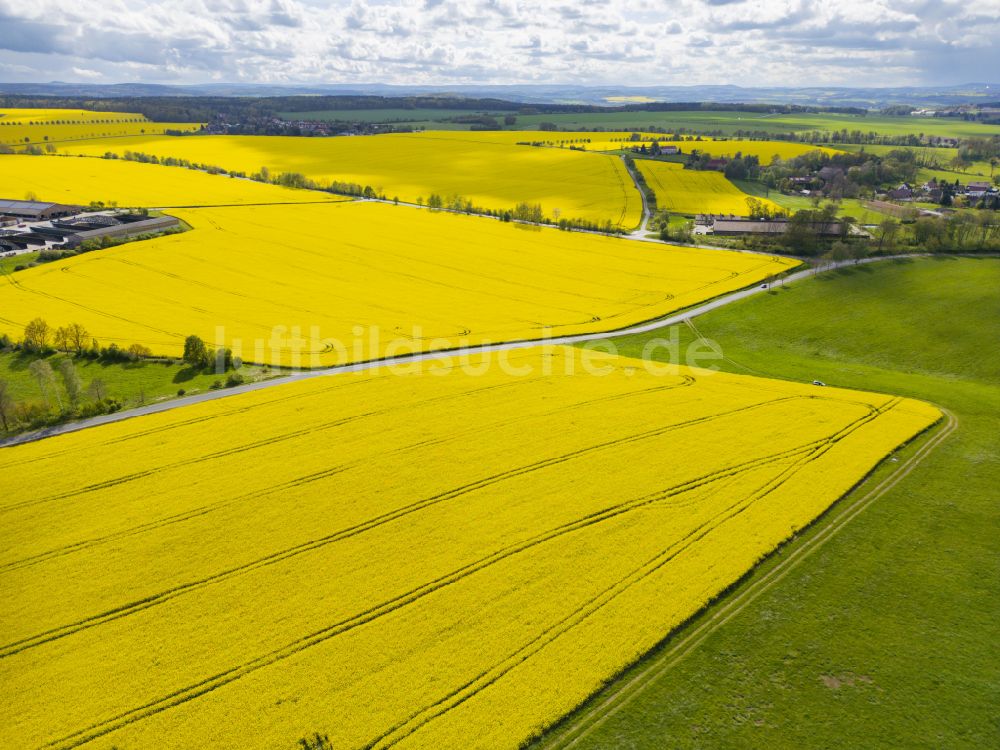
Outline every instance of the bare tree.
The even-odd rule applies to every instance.
[[[58,327],[53,336],[54,346],[61,351],[69,351],[71,345],[69,329],[66,327]]]
[[[78,354],[82,354],[87,345],[87,340],[91,337],[88,332],[80,323],[73,323],[68,326],[69,339],[69,343],[75,350]]]
[[[88,395],[93,399],[97,401],[103,401],[106,396],[106,387],[104,381],[96,377],[90,384],[88,388]]]
[[[9,431],[14,416],[15,402],[10,392],[9,384],[4,380],[0,380],[0,424],[2,424],[4,431]]]
[[[43,359],[38,359],[29,364],[29,370],[37,382],[46,404],[50,404],[49,393],[50,391],[55,394],[60,410],[62,406],[61,398],[55,386],[54,375],[53,371],[49,363]]]
[[[82,384],[73,362],[72,359],[67,357],[60,362],[59,367],[70,404],[75,407],[78,403],[82,390]]]

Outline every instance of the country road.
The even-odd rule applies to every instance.
[[[564,345],[615,338],[648,332],[682,323],[687,320],[766,291],[762,285],[758,284],[749,288],[722,296],[700,305],[648,322],[606,332],[565,336],[472,346],[440,351],[409,354],[388,358],[295,372],[289,375],[226,389],[192,395],[128,410],[77,421],[11,437],[0,442],[0,448],[39,440],[92,427],[165,411],[189,405],[232,396],[301,380],[418,362],[438,360],[453,356],[517,350],[542,344],[553,345]],[[818,273],[852,265],[856,261],[842,261],[830,264],[822,269],[808,268],[783,277],[785,283],[801,280]],[[903,256],[888,256],[881,258],[867,258],[858,262],[867,263],[898,258]]]
[[[631,239],[638,239],[645,240],[647,231],[648,222],[651,217],[646,194],[642,187],[637,176],[629,165],[627,158],[624,154],[621,158],[626,170],[630,176],[642,200],[642,220],[638,228],[627,235]]]

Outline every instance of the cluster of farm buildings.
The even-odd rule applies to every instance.
[[[892,200],[921,200],[940,203],[947,189],[953,197],[964,196],[970,201],[977,201],[1000,196],[1000,190],[989,181],[972,181],[965,185],[945,183],[933,179],[921,185],[914,186],[904,182],[897,187],[886,192],[885,197]]]
[[[179,226],[178,220],[169,216],[151,217],[141,214],[122,212],[83,213],[83,206],[34,201],[0,199],[0,254],[6,255],[50,248],[75,249],[89,240],[120,239],[148,233],[162,232]]]

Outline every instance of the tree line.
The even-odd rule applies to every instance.
[[[104,154],[104,159],[117,159],[169,166],[178,166],[214,174],[223,174],[291,188],[317,190],[341,195],[400,203],[399,197],[388,198],[383,189],[351,182],[334,180],[324,184],[296,172],[283,172],[275,174],[266,166],[251,174],[239,171],[231,171],[217,165],[194,162],[187,159],[174,157],[160,157],[156,155],[126,150],[120,155],[109,151]],[[582,219],[562,217],[549,217],[545,215],[540,204],[523,201],[508,209],[492,209],[474,204],[471,200],[456,194],[445,196],[432,192],[425,200],[422,195],[416,199],[418,205],[434,209],[489,216],[505,221],[554,225],[563,230],[582,230],[613,234],[620,230],[609,220],[602,223]]]
[[[115,343],[102,347],[80,322],[54,328],[39,316],[26,325],[21,340],[15,341],[5,334],[0,337],[0,353],[19,353],[30,359],[27,369],[38,388],[40,400],[16,400],[12,385],[6,380],[0,378],[0,428],[9,433],[25,428],[32,429],[69,420],[116,412],[125,406],[121,398],[110,394],[104,379],[94,378],[85,388],[77,367],[80,360],[92,360],[107,364],[133,363],[154,358],[148,346],[137,343],[122,347]],[[238,371],[243,363],[227,348],[211,348],[196,334],[185,339],[182,361],[196,371],[218,373],[220,378],[209,387],[218,388],[237,386],[246,381]],[[145,399],[140,390],[139,402]],[[52,356],[58,354],[65,355],[57,359]],[[185,395],[182,388],[177,395]],[[220,377],[227,374],[225,381]]]
[[[864,115],[868,110],[854,107],[698,102],[670,102],[632,103],[616,106],[580,104],[526,103],[488,97],[474,98],[427,95],[390,96],[364,95],[217,96],[123,96],[103,98],[82,96],[8,94],[0,96],[0,108],[84,109],[94,111],[139,113],[155,122],[207,122],[215,118],[234,120],[274,117],[284,112],[295,113],[313,111],[414,109],[468,110],[472,112],[509,112],[517,114],[604,114],[625,112],[718,111],[736,111],[772,114],[834,113]]]

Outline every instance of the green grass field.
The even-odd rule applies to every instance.
[[[131,408],[176,397],[182,388],[188,395],[209,390],[216,380],[226,381],[226,375],[197,371],[176,360],[143,360],[133,363],[109,363],[83,358],[74,358],[78,374],[85,391],[95,379],[103,382],[105,395],[118,400],[124,408]],[[55,409],[58,399],[67,400],[59,370],[59,362],[68,355],[54,353],[47,358],[54,372],[58,397],[50,391],[46,398],[29,370],[29,366],[38,356],[14,351],[0,353],[0,380],[8,382],[11,395],[16,402],[29,402],[50,403]],[[256,367],[244,366],[240,372],[249,380],[281,374],[276,368],[266,372]]]
[[[890,135],[921,134],[960,138],[1000,134],[1000,127],[950,118],[867,116],[830,114],[825,113],[815,114],[774,115],[754,112],[730,112],[726,111],[634,112],[621,112],[517,115],[515,129],[534,130],[542,123],[552,123],[564,130],[601,128],[607,130],[640,130],[656,127],[671,131],[681,128],[696,132],[721,132],[728,135],[740,130],[761,131],[771,133],[854,130]],[[446,118],[483,113],[466,110],[434,109],[389,109],[367,110],[328,110],[280,113],[281,117],[294,120],[345,121],[375,123],[398,123],[437,129],[453,127],[469,130],[469,125],[441,125],[439,121]],[[488,112],[493,117],[501,117],[508,112]]]
[[[893,393],[932,401],[957,415],[959,428],[917,468],[804,562],[742,610],[575,746],[579,748],[818,748],[841,747],[974,748],[1000,747],[1000,371],[1000,307],[994,301],[1000,282],[1000,259],[937,258],[877,263],[822,275],[697,318],[699,333],[722,346],[724,370]],[[737,594],[795,550],[794,542],[755,571],[733,594]],[[622,353],[639,355],[652,334],[617,340]],[[571,722],[544,738],[539,746],[556,747]],[[836,510],[802,536],[808,538],[836,519]],[[679,330],[682,348],[697,337],[685,327]],[[887,461],[872,480],[892,470]],[[903,461],[917,446],[899,452]],[[586,706],[577,717],[591,719]],[[656,652],[639,666],[656,661]]]
[[[840,147],[848,151],[864,151],[875,154],[884,154],[895,149],[903,149],[913,151],[920,156],[937,162],[939,167],[922,167],[918,173],[917,180],[922,183],[933,178],[940,181],[953,182],[957,180],[963,183],[975,180],[988,180],[992,178],[991,167],[988,161],[979,161],[971,163],[966,170],[958,170],[950,166],[949,162],[958,155],[958,149],[952,148],[898,147],[889,146],[846,144]]]
[[[359,110],[326,110],[299,112],[283,112],[278,114],[281,118],[292,120],[323,121],[331,122],[336,121],[363,122],[376,124],[393,123],[415,123],[432,122],[452,117],[473,116],[485,114],[479,111],[454,109],[402,108],[389,109]],[[488,111],[489,116],[502,118],[508,112],[498,111]]]
[[[31,263],[36,261],[39,255],[39,252],[30,252],[7,257],[0,258],[0,275],[9,273],[13,273],[15,268],[22,265],[26,266]]]
[[[516,128],[533,129],[543,122],[552,122],[562,129],[643,129],[656,126],[670,132],[680,128],[698,132],[719,131],[730,135],[738,130],[777,133],[812,131],[859,130],[866,133],[872,131],[885,135],[923,134],[959,138],[1000,134],[1000,126],[989,125],[948,118],[866,116],[827,114],[772,115],[744,112],[683,111],[679,112],[633,112],[518,115]]]
[[[737,187],[747,194],[762,198],[766,198],[791,211],[810,210],[814,208],[811,198],[799,195],[786,195],[777,190],[769,190],[760,182],[749,180],[731,180]]]
[[[758,182],[746,180],[733,180],[734,184],[747,194],[768,199],[791,212],[802,210],[812,210],[814,206],[811,198],[799,195],[787,195],[775,190],[767,190],[765,186]],[[888,215],[864,207],[859,199],[845,199],[840,202],[839,214],[855,217],[860,224],[877,224],[885,219]]]

